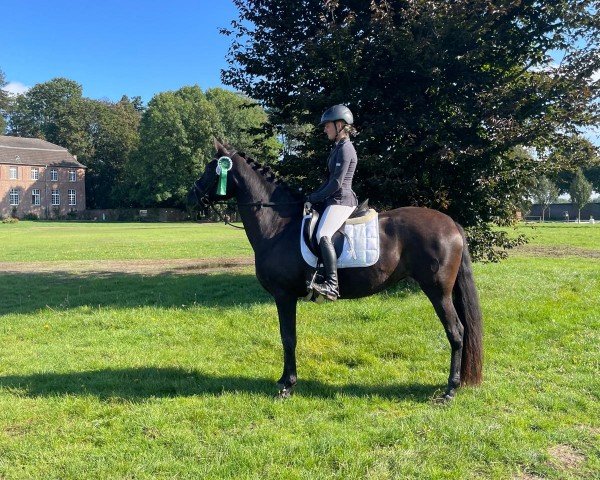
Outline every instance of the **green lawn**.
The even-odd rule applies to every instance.
[[[581,224],[573,223],[546,222],[542,224],[522,224],[516,229],[519,233],[523,233],[529,237],[529,245],[552,246],[564,246],[600,250],[600,221],[594,224],[582,223]]]
[[[233,228],[215,224],[176,223],[169,224],[151,223],[84,223],[62,222],[29,222],[23,221],[16,224],[0,224],[0,240],[2,247],[0,254],[0,261],[38,261],[83,260],[162,259],[201,258],[215,258],[233,256],[252,255],[252,250],[243,233]]]
[[[406,285],[372,298],[324,305],[301,304],[298,313],[298,388],[291,400],[276,402],[274,382],[281,373],[281,351],[275,306],[259,286],[250,267],[195,274],[175,274],[11,272],[0,275],[0,479],[153,479],[157,478],[426,479],[595,479],[600,471],[600,259],[587,256],[546,255],[525,249],[500,264],[475,264],[475,273],[484,311],[485,379],[481,387],[462,389],[450,405],[434,401],[446,385],[450,346],[427,298]],[[90,224],[25,222],[0,226],[0,262],[223,257],[252,255],[244,233],[221,225],[167,224]],[[600,250],[600,226],[543,226],[533,231],[536,246]]]

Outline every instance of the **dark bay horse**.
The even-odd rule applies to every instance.
[[[449,217],[435,210],[413,207],[407,207],[379,213],[381,255],[377,263],[370,267],[339,269],[340,298],[359,298],[377,293],[407,277],[414,279],[429,299],[443,325],[451,347],[450,373],[444,399],[451,399],[460,385],[477,385],[482,380],[482,316],[472,272],[470,255],[462,228]],[[281,397],[289,396],[297,381],[295,349],[296,345],[296,309],[298,299],[307,295],[306,281],[314,271],[302,258],[299,243],[302,214],[302,195],[274,177],[267,168],[214,142],[217,152],[216,158],[208,164],[190,193],[190,200],[205,204],[235,197],[246,233],[255,253],[256,276],[263,287],[274,297],[278,312],[284,360],[283,373],[278,382]],[[227,174],[225,195],[217,195],[217,162],[219,157],[230,157],[231,169]]]

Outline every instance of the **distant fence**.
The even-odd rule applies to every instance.
[[[553,203],[548,206],[544,213],[544,220],[560,220],[565,221],[567,219],[571,221],[577,219],[578,213],[577,207],[570,203]],[[581,211],[581,220],[589,220],[591,216],[596,220],[600,220],[600,203],[588,203]],[[542,206],[535,203],[525,217],[526,221],[532,217],[542,217]]]

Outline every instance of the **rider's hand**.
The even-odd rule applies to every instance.
[[[312,205],[311,202],[307,201],[304,204],[304,213],[305,215],[309,214],[312,209]]]

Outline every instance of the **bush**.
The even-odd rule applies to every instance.
[[[9,224],[18,223],[19,221],[19,219],[14,217],[9,217],[2,220],[2,223]]]
[[[35,221],[39,220],[39,218],[37,214],[33,213],[26,213],[28,214],[24,215],[22,219],[25,220],[31,220]]]

